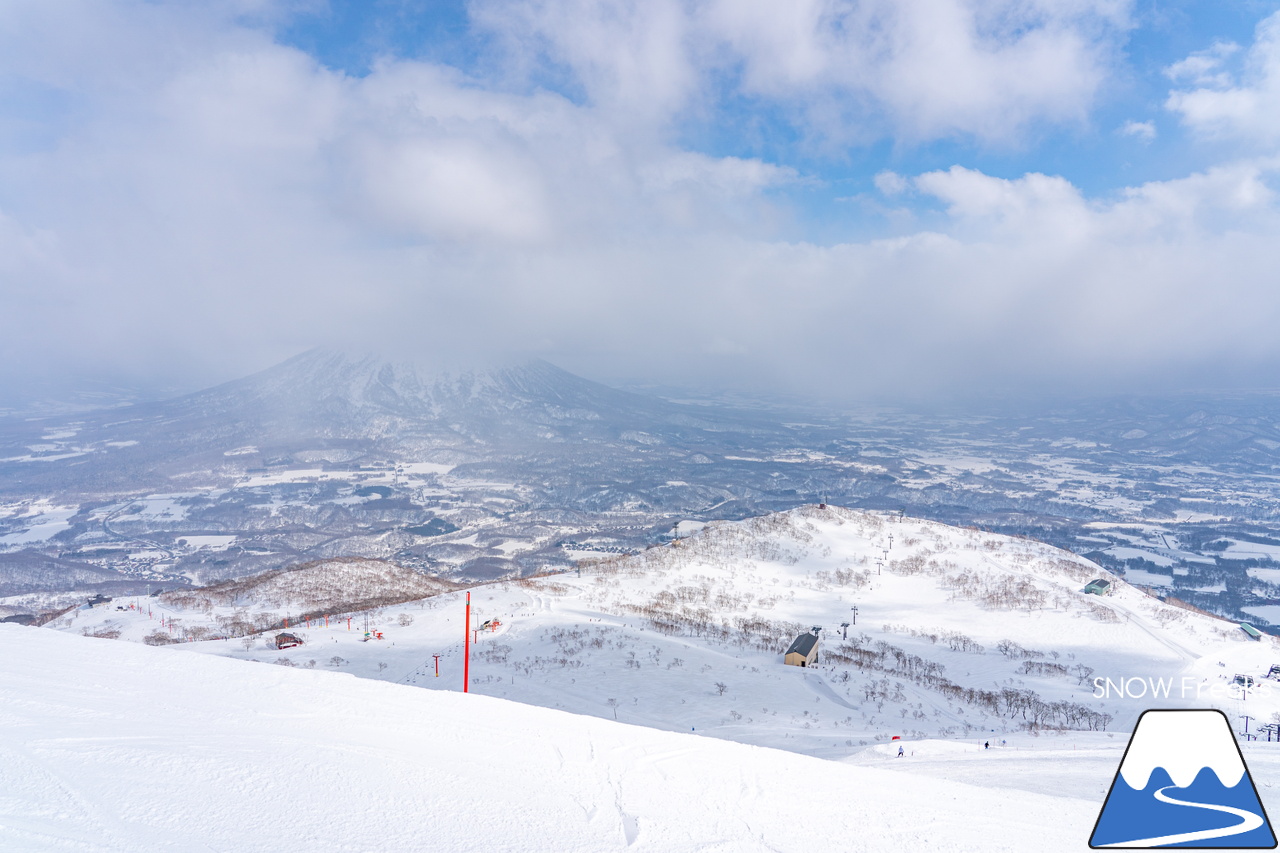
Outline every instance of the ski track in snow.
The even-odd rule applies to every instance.
[[[1137,627],[1157,642],[1167,648],[1185,661],[1193,661],[1202,657],[1161,633],[1155,628],[1143,617],[1131,609],[1112,601],[1105,601],[1103,605],[1108,606],[1113,610],[1125,614],[1129,622]]]
[[[814,693],[841,707],[855,711],[862,711],[859,707],[852,704],[839,696],[820,673],[814,671],[804,673],[804,682]]]

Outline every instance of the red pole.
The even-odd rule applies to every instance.
[[[439,660],[442,655],[436,654],[432,656],[435,658],[435,677],[439,678]]]
[[[466,603],[465,626],[466,630],[464,643],[465,647],[464,652],[464,693],[469,692],[469,658],[470,636],[470,593],[468,590],[466,598]]]

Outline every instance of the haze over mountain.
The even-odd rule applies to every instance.
[[[678,441],[696,442],[699,432],[736,430],[747,433],[780,428],[727,410],[716,412],[616,390],[572,375],[540,359],[494,364],[440,365],[318,348],[249,377],[167,401],[58,418],[11,422],[0,449],[11,466],[28,460],[28,446],[54,431],[74,431],[78,450],[66,455],[57,448],[37,456],[45,465],[13,468],[22,475],[5,479],[1,489],[25,493],[51,482],[80,481],[117,489],[156,486],[195,467],[208,466],[210,475],[223,477],[307,450],[321,461],[343,462],[377,456],[453,462],[489,454],[515,454],[573,444],[573,454],[589,454],[591,445],[610,442],[643,446],[650,431]],[[73,477],[59,475],[74,468]]]
[[[1272,463],[1280,452],[1280,410],[1273,395],[1208,395],[959,409],[929,414],[900,409],[843,409],[786,401],[684,398],[682,402],[609,388],[537,360],[431,362],[322,348],[257,374],[176,399],[67,415],[0,419],[0,594],[89,589],[96,585],[205,582],[337,556],[385,559],[452,579],[487,578],[567,566],[575,552],[633,550],[665,541],[680,519],[733,519],[820,501],[898,510],[1040,538],[1089,557],[1141,583],[1213,611],[1263,623],[1280,620],[1280,577],[1271,566],[1280,554]],[[33,599],[17,607],[38,610],[46,606]]]

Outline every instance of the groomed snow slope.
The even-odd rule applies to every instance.
[[[475,851],[779,851],[846,850],[1041,851],[1082,849],[1096,815],[1097,803],[957,783],[831,762],[777,750],[648,729],[476,695],[421,690],[328,672],[272,667],[0,624],[0,849],[8,851]]]

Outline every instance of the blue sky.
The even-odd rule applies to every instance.
[[[863,144],[811,151],[803,134],[777,105],[734,93],[732,72],[716,74],[721,91],[714,112],[687,118],[677,130],[681,144],[711,155],[755,158],[790,165],[824,182],[803,195],[827,215],[830,203],[844,196],[873,190],[872,177],[883,168],[914,174],[960,163],[996,176],[1015,177],[1031,170],[1063,175],[1090,194],[1103,195],[1132,184],[1178,177],[1202,164],[1212,153],[1188,135],[1165,107],[1171,84],[1167,71],[1174,64],[1217,43],[1249,44],[1259,21],[1280,8],[1277,3],[1145,2],[1129,6],[1128,20],[1112,34],[1117,57],[1108,86],[1095,97],[1085,122],[1034,127],[1014,139],[987,145],[965,134],[922,140],[898,140],[889,132]],[[307,52],[326,66],[352,76],[367,76],[378,61],[393,58],[436,62],[453,66],[480,80],[490,76],[503,51],[488,32],[470,22],[467,2],[412,3],[401,0],[332,0],[291,16],[275,33],[280,42]],[[524,84],[543,86],[574,100],[583,100],[582,86],[560,74],[542,73]],[[1157,134],[1151,139],[1122,133],[1127,122],[1151,122]],[[1238,52],[1231,66],[1240,66]]]
[[[60,4],[13,0],[0,9],[0,349],[0,388],[39,363],[49,377],[92,372],[189,384],[234,376],[320,342],[344,339],[438,352],[535,354],[592,376],[881,396],[1035,389],[1075,393],[1277,384],[1279,297],[1273,282],[1280,242],[1280,4],[1085,0],[647,0],[330,0],[77,0]]]

